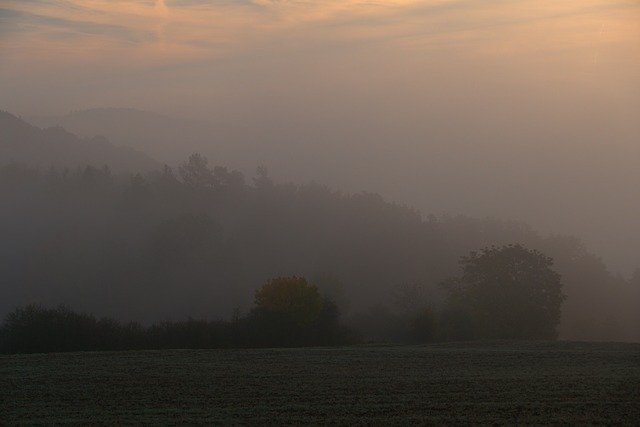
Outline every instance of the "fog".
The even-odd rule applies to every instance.
[[[42,127],[58,125],[82,137],[104,136],[113,144],[137,149],[159,162],[178,167],[194,150],[205,154],[213,164],[238,169],[250,178],[258,165],[266,166],[274,182],[320,183],[345,193],[375,192],[390,201],[417,208],[424,216],[449,214],[527,223],[540,239],[571,235],[582,239],[588,252],[602,258],[608,275],[630,281],[640,262],[640,6],[637,1],[594,0],[580,1],[357,1],[104,1],[70,0],[62,2],[4,0],[0,6],[0,108]],[[465,243],[459,251],[476,249]],[[488,239],[476,243],[507,242]]]

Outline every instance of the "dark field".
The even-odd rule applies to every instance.
[[[76,423],[271,423],[469,423],[561,423],[619,423],[636,424],[640,422],[640,344],[542,343],[486,343],[415,346],[242,350],[164,351],[0,356],[0,424],[69,422]]]

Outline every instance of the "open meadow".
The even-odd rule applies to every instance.
[[[619,423],[634,424],[640,420],[640,344],[541,342],[513,343],[495,342],[417,346],[363,346],[336,348],[147,351],[70,353],[0,356],[0,424],[29,423],[218,423],[376,423]]]

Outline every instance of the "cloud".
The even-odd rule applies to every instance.
[[[0,9],[0,21],[3,25],[12,26],[14,31],[25,31],[42,32],[46,34],[59,34],[56,32],[51,32],[52,29],[64,30],[64,33],[80,35],[98,35],[112,38],[121,39],[128,42],[136,42],[150,40],[152,35],[145,31],[114,24],[74,19],[70,19],[54,16],[50,16],[18,10],[6,9]]]
[[[553,0],[488,1],[462,0],[217,0],[213,1],[197,0],[3,0],[0,15],[0,78],[5,81],[40,82],[50,82],[51,71],[68,79],[64,87],[79,81],[102,88],[109,82],[109,96],[119,81],[124,94],[175,91],[196,81],[203,87],[231,91],[229,80],[249,80],[244,86],[283,87],[283,75],[306,72],[299,79],[314,79],[315,87],[323,87],[333,81],[333,86],[367,87],[389,83],[374,80],[397,75],[417,86],[427,86],[426,79],[444,79],[454,71],[466,68],[467,80],[475,80],[474,71],[493,67],[506,73],[568,82],[572,85],[597,78],[599,85],[614,85],[593,73],[608,67],[629,76],[640,67],[640,4],[636,1],[614,0],[573,0],[560,2]],[[125,83],[135,75],[136,86]],[[608,30],[602,35],[603,24]],[[179,97],[172,92],[171,99]]]
[[[3,35],[17,43],[25,31],[37,34],[43,43],[53,34],[52,28],[81,36],[102,36],[107,44],[164,44],[166,54],[182,59],[197,46],[197,55],[218,55],[222,52],[234,53],[248,49],[262,48],[266,45],[296,46],[295,38],[317,44],[376,42],[397,40],[403,44],[409,42],[426,49],[432,39],[436,48],[447,34],[467,34],[467,40],[492,39],[489,29],[496,36],[520,39],[519,33],[532,25],[553,25],[559,21],[573,27],[588,23],[590,14],[606,21],[610,15],[623,10],[638,18],[640,7],[636,2],[622,1],[587,0],[579,2],[561,2],[524,0],[519,2],[454,0],[432,0],[426,1],[404,0],[387,1],[347,0],[308,1],[292,0],[246,0],[242,1],[166,0],[142,1],[118,0],[73,0],[57,1],[35,0],[23,1],[7,0],[0,16],[3,23]],[[549,48],[543,36],[539,48]],[[573,37],[570,42],[580,43],[579,38]],[[558,35],[558,27],[549,34]],[[76,49],[83,47],[76,39]],[[518,27],[513,32],[507,27]]]

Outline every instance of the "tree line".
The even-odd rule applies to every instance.
[[[190,319],[183,321],[161,321],[146,327],[136,322],[125,323],[109,318],[98,319],[94,315],[77,312],[64,305],[53,308],[48,308],[34,304],[19,308],[8,314],[0,328],[0,353],[25,353],[87,351],[108,351],[154,349],[194,349],[328,345],[350,344],[354,339],[350,332],[340,323],[338,310],[331,301],[322,297],[315,286],[308,284],[304,278],[294,277],[272,279],[255,294],[255,307],[245,316],[213,321]]]
[[[631,339],[637,332],[638,284],[610,273],[599,258],[588,251],[576,237],[540,235],[524,224],[459,216],[426,216],[408,207],[390,203],[373,193],[345,194],[317,184],[298,185],[274,182],[265,168],[259,168],[254,177],[247,179],[242,173],[220,166],[211,167],[206,158],[195,154],[175,170],[167,166],[149,174],[125,175],[113,173],[109,168],[89,166],[75,169],[36,169],[15,164],[0,166],[0,236],[0,316],[31,303],[52,307],[61,303],[98,316],[149,325],[164,319],[216,319],[245,318],[251,311],[256,284],[265,283],[269,278],[294,275],[308,278],[342,313],[343,322],[365,340],[408,341],[416,313],[431,311],[439,332],[444,330],[442,317],[450,292],[442,283],[459,273],[458,256],[479,248],[516,242],[554,258],[554,268],[562,277],[565,299],[558,328],[560,337],[570,339]],[[461,298],[459,306],[469,305]],[[421,322],[428,324],[426,313]]]
[[[300,276],[273,278],[256,291],[252,310],[245,316],[235,316],[230,320],[207,321],[190,319],[179,322],[165,321],[146,327],[134,322],[124,323],[108,318],[98,319],[92,315],[75,312],[65,306],[50,308],[34,305],[16,309],[8,315],[0,328],[0,353],[33,353],[79,351],[104,351],[154,349],[200,349],[256,347],[329,346],[357,343],[363,340],[340,321],[340,310],[334,301],[321,295],[317,287]],[[445,340],[500,339],[555,339],[560,318],[560,308],[564,298],[560,276],[551,268],[553,261],[539,252],[516,245],[487,248],[478,253],[474,252],[461,259],[461,275],[442,283],[447,292],[447,301],[437,315],[430,307],[424,307],[412,315],[406,331],[405,342],[422,343]]]

